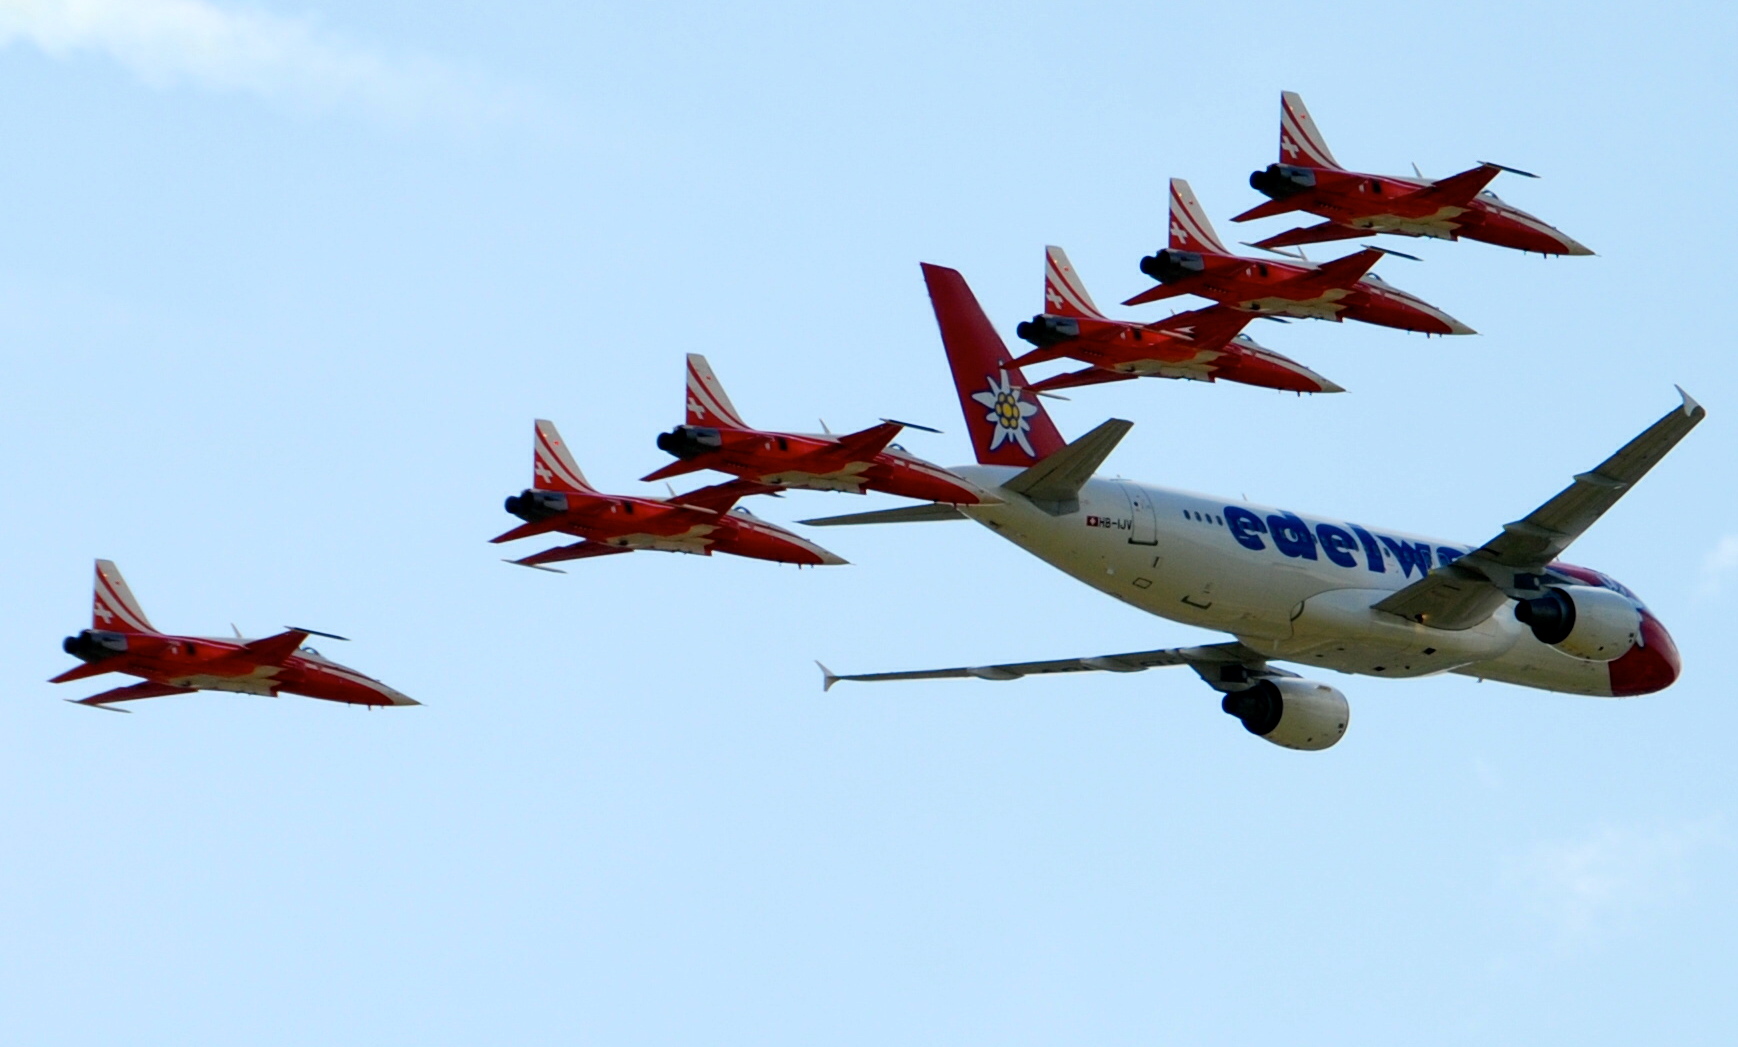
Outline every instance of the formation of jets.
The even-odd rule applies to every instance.
[[[1096,589],[1157,616],[1229,636],[1200,646],[933,669],[837,674],[823,667],[823,684],[964,677],[1005,681],[1032,675],[1190,666],[1249,732],[1286,748],[1313,750],[1335,745],[1349,725],[1349,704],[1340,689],[1281,667],[1280,662],[1356,675],[1415,677],[1448,672],[1571,694],[1621,697],[1656,692],[1675,682],[1681,665],[1669,633],[1633,592],[1603,573],[1563,562],[1558,557],[1706,415],[1686,393],[1680,404],[1614,454],[1481,545],[1094,475],[1134,423],[1114,418],[1067,442],[1038,397],[1051,391],[1144,377],[1233,382],[1299,393],[1343,392],[1339,385],[1251,339],[1244,330],[1257,317],[1351,320],[1434,335],[1473,333],[1452,316],[1370,273],[1389,251],[1371,246],[1319,264],[1297,255],[1280,261],[1233,254],[1221,243],[1187,182],[1171,180],[1168,246],[1138,263],[1156,285],[1123,303],[1130,306],[1191,294],[1213,303],[1152,322],[1105,317],[1059,246],[1045,250],[1045,310],[1015,329],[1034,348],[1015,358],[957,270],[926,264],[921,268],[974,453],[973,464],[945,468],[912,455],[893,440],[912,424],[886,419],[851,434],[758,430],[745,423],[704,356],[687,355],[685,421],[655,440],[674,459],[643,478],[654,482],[710,470],[731,479],[664,498],[605,494],[590,485],[551,421],[534,422],[533,484],[504,503],[520,524],[493,539],[496,544],[555,533],[581,539],[508,561],[548,571],[554,563],[642,550],[730,555],[812,567],[845,563],[828,550],[739,506],[742,499],[797,489],[913,498],[915,505],[801,521],[816,526],[971,519]],[[1339,167],[1296,93],[1283,92],[1279,161],[1251,175],[1250,184],[1269,199],[1234,222],[1304,211],[1326,220],[1252,244],[1267,251],[1380,234],[1474,240],[1540,254],[1589,255],[1577,241],[1499,200],[1485,188],[1505,167],[1490,162],[1439,180],[1358,174]],[[153,629],[112,563],[98,560],[93,624],[63,645],[83,664],[54,678],[57,683],[118,671],[145,681],[77,701],[94,706],[201,690],[300,695],[364,706],[416,705],[410,698],[303,645],[316,630],[294,628],[260,640],[172,636]],[[1032,382],[1023,369],[1067,359],[1087,366]]]

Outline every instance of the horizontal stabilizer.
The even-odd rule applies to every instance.
[[[1052,515],[1064,515],[1079,510],[1078,493],[1133,425],[1130,421],[1112,418],[1004,483],[1003,488],[1022,495]]]
[[[865,512],[797,521],[808,526],[833,526],[867,524],[941,521],[967,518],[959,509],[949,504],[933,503],[885,510]]]

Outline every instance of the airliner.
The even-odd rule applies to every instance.
[[[1288,749],[1321,750],[1338,743],[1349,724],[1349,704],[1340,689],[1274,665],[1278,662],[1356,675],[1411,678],[1448,672],[1562,693],[1613,698],[1654,693],[1671,685],[1680,674],[1680,657],[1667,630],[1632,591],[1604,573],[1558,561],[1563,551],[1705,417],[1705,409],[1681,391],[1682,404],[1544,504],[1480,545],[1093,475],[1133,423],[1113,418],[1069,444],[1063,440],[958,271],[926,264],[923,269],[978,463],[953,470],[992,496],[973,504],[931,504],[803,521],[818,526],[972,519],[1089,586],[1156,616],[1231,635],[1226,643],[1094,656],[926,670],[837,675],[822,665],[823,683],[948,678],[1008,681],[1027,676],[1088,671],[1134,672],[1161,666],[1188,666],[1222,696],[1221,707],[1253,734]]]

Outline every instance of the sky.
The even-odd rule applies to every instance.
[[[1729,343],[1734,11],[1720,4],[1198,5],[1120,3],[596,4],[286,0],[1,0],[0,454],[10,510],[0,520],[0,837],[0,1038],[9,1044],[566,1044],[1729,1043],[1736,1020],[1738,813],[1729,748],[1738,726],[1723,656],[1738,601],[1737,375]],[[1569,553],[1635,588],[1676,636],[1686,671],[1664,694],[1612,702],[1447,677],[1398,682],[1328,675],[1354,707],[1344,742],[1306,755],[1250,738],[1189,672],[822,689],[815,659],[850,672],[1088,655],[1216,640],[1107,599],[968,523],[808,532],[852,565],[817,569],[647,553],[578,564],[564,577],[501,564],[502,499],[530,483],[532,419],[552,418],[599,487],[653,495],[654,435],[680,421],[683,352],[704,351],[751,424],[857,429],[887,415],[944,429],[902,442],[944,465],[969,457],[917,263],[959,267],[1004,335],[1040,307],[1043,245],[1062,244],[1102,305],[1146,287],[1137,259],[1164,243],[1164,180],[1185,176],[1226,238],[1256,238],[1227,219],[1259,201],[1246,176],[1275,158],[1280,90],[1301,91],[1339,160],[1357,169],[1442,176],[1488,159],[1541,174],[1492,187],[1597,251],[1596,258],[1530,258],[1481,244],[1402,241],[1377,271],[1482,332],[1443,340],[1352,324],[1264,325],[1257,337],[1349,390],[1321,398],[1158,379],[1078,391],[1052,409],[1066,436],[1116,415],[1137,423],[1105,468],[1131,478],[1476,543],[1546,499],[1692,392],[1710,417]],[[373,712],[309,700],[202,695],[143,703],[125,718],[63,704],[61,638],[87,625],[92,559],[115,559],[157,626],[183,634],[270,633],[291,622],[354,638],[322,649],[425,703]],[[894,499],[800,492],[753,507],[774,522],[894,505]]]

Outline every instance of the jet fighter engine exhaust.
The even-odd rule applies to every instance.
[[[1228,693],[1222,701],[1222,709],[1242,722],[1246,730],[1277,745],[1296,750],[1315,751],[1331,747],[1342,738],[1349,722],[1349,704],[1341,691],[1322,683],[1293,677],[1266,678],[1245,689]]]
[[[505,501],[505,508],[508,513],[528,522],[534,522],[567,511],[568,503],[566,495],[558,492],[541,491],[528,489],[516,496],[509,496]]]
[[[128,646],[126,637],[119,633],[87,629],[77,635],[65,638],[62,648],[65,652],[86,662],[95,662],[127,652]]]
[[[1572,656],[1592,661],[1609,662],[1622,656],[1639,642],[1641,634],[1641,615],[1632,601],[1612,590],[1591,586],[1569,586],[1548,589],[1543,597],[1518,601],[1514,611],[1516,619],[1530,628],[1535,638]]]
[[[1140,271],[1159,282],[1168,282],[1183,279],[1206,271],[1205,262],[1201,253],[1167,248],[1142,259],[1139,265]]]
[[[1016,329],[1016,336],[1040,348],[1045,348],[1078,338],[1080,334],[1080,325],[1074,318],[1041,314],[1029,321],[1020,323]]]
[[[681,425],[667,433],[661,433],[656,439],[656,447],[682,460],[688,460],[721,448],[723,443],[720,431],[716,428]]]
[[[1316,187],[1317,181],[1315,172],[1307,168],[1275,163],[1262,170],[1252,172],[1249,179],[1249,185],[1271,199],[1279,200]]]

